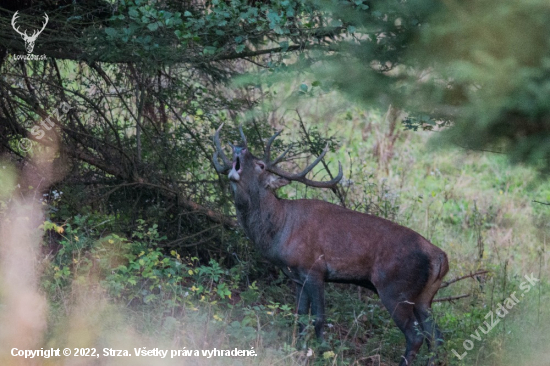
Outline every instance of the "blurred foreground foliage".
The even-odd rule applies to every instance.
[[[350,35],[332,47],[336,52],[321,56],[313,62],[303,64],[304,68],[313,68],[324,83],[331,84],[355,97],[358,101],[383,105],[390,104],[409,113],[405,122],[410,129],[444,130],[435,142],[443,146],[457,145],[465,148],[494,150],[508,154],[513,162],[527,162],[544,171],[550,169],[550,22],[550,4],[544,0],[507,0],[496,3],[488,0],[446,1],[419,0],[401,1],[355,1],[345,2],[328,0],[322,2],[335,18],[346,24]]]

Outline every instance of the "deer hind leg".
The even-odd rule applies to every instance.
[[[433,352],[433,356],[428,360],[427,365],[430,366],[434,365],[434,363],[438,346],[443,344],[442,335],[435,322],[428,308],[424,306],[414,306],[414,313],[421,327],[423,335],[426,339],[427,344],[429,352]]]
[[[438,278],[429,286],[425,290],[417,299],[416,303],[413,310],[416,317],[421,326],[422,332],[427,342],[428,349],[433,355],[428,361],[427,365],[429,366],[434,364],[434,360],[437,354],[437,349],[443,342],[442,335],[435,322],[431,313],[431,303],[441,284],[441,279]]]
[[[398,327],[403,333],[406,339],[406,350],[400,362],[399,366],[411,366],[414,359],[423,342],[423,335],[418,331],[419,325],[413,310],[414,306],[413,300],[398,301],[398,296],[390,293],[380,293],[380,297],[384,305],[390,313],[392,318]]]

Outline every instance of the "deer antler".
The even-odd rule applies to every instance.
[[[214,137],[214,141],[216,149],[213,155],[213,163],[216,170],[221,174],[228,174],[229,170],[230,170],[232,165],[222,149],[219,137],[219,133],[224,124],[222,123],[215,133]],[[220,165],[218,159],[218,155],[222,159],[224,166]]]
[[[36,30],[35,30],[31,36],[27,35],[26,30],[23,32],[19,31],[19,27],[17,26],[16,25],[16,20],[18,19],[19,15],[18,16],[18,11],[16,11],[12,18],[12,23],[11,21],[12,26],[16,32],[22,36],[25,40],[35,40],[42,32],[45,28],[49,20],[49,16],[45,13],[44,15],[45,21],[40,31]]]
[[[35,30],[31,36],[28,38],[35,39],[42,33],[42,32],[45,28],[49,20],[49,18],[46,13],[44,14],[45,22],[43,25],[43,26],[40,31]]]
[[[305,178],[306,176],[324,157],[328,149],[328,143],[321,154],[315,160],[315,161],[308,166],[301,172],[296,174],[292,174],[284,171],[276,166],[284,157],[290,149],[290,147],[277,158],[273,161],[270,160],[271,152],[271,146],[274,141],[282,131],[282,130],[274,134],[268,141],[265,152],[264,159],[266,166],[266,170],[267,170],[284,178],[291,181],[297,181],[312,187],[323,188],[333,188],[343,178],[343,173],[341,164],[339,161],[339,172],[336,177],[329,181],[316,181]]]
[[[25,38],[26,37],[28,37],[26,33],[26,31],[23,33],[19,31],[19,27],[16,27],[15,21],[16,21],[19,16],[18,13],[18,11],[16,11],[12,18],[12,22],[11,23],[14,30],[19,34]]]
[[[242,140],[244,144],[244,147],[247,147],[247,139],[244,133],[242,128],[242,124],[240,125],[239,126],[239,130]]]

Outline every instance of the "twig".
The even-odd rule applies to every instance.
[[[538,204],[549,205],[550,207],[550,203],[546,202],[542,202],[535,200],[534,200],[531,202],[540,203]]]
[[[477,275],[485,274],[489,272],[488,270],[482,270],[480,271],[459,277],[453,279],[445,282],[440,286],[440,288],[444,288],[448,286],[453,283],[457,282],[464,279],[473,277]]]
[[[219,227],[223,225],[224,224],[219,224],[214,226],[213,226],[196,233],[192,234],[192,235],[177,239],[162,245],[164,247],[170,247],[176,244],[203,234],[206,232]],[[195,245],[196,243],[192,244]]]
[[[464,294],[457,296],[453,296],[441,298],[434,299],[433,302],[438,302],[451,301],[463,298],[468,297],[471,295],[469,294]]]

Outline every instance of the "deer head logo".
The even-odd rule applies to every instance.
[[[32,53],[37,37],[40,35],[45,28],[47,24],[49,19],[46,13],[44,15],[45,21],[40,31],[34,30],[32,35],[27,35],[26,30],[23,32],[19,31],[19,27],[16,26],[16,21],[18,17],[18,11],[16,11],[12,18],[11,24],[15,31],[21,35],[25,43],[25,47],[28,53]]]

